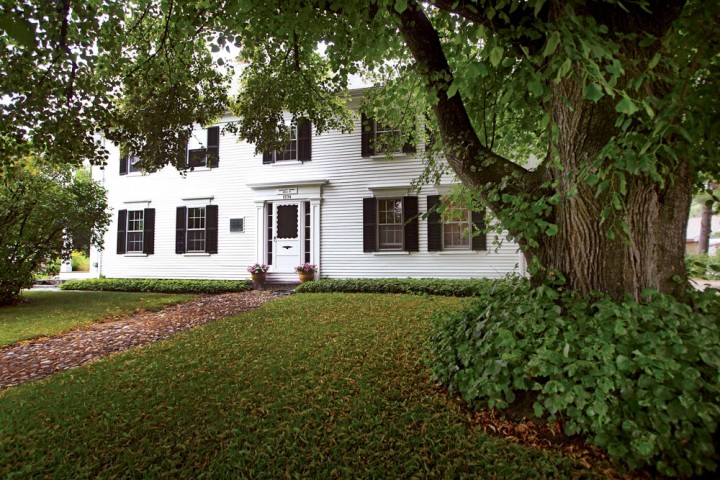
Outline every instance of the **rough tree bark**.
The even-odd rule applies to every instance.
[[[702,204],[699,238],[698,243],[698,253],[706,255],[709,253],[709,241],[711,232],[712,212],[712,201],[707,201]]]
[[[596,103],[583,98],[582,85],[572,77],[558,83],[549,82],[554,96],[546,108],[559,129],[558,158],[553,162],[546,162],[535,171],[528,171],[497,155],[482,144],[472,127],[460,94],[447,98],[446,91],[453,77],[437,33],[429,19],[418,5],[414,4],[399,15],[401,32],[429,89],[438,92],[439,100],[434,109],[448,162],[466,186],[477,188],[490,184],[500,185],[503,179],[511,178],[506,191],[545,195],[538,187],[545,180],[558,180],[561,194],[577,188],[575,195],[562,195],[549,220],[558,225],[558,235],[542,237],[537,248],[521,244],[528,260],[537,259],[544,269],[533,278],[540,283],[547,272],[557,270],[564,276],[569,287],[581,292],[602,291],[619,300],[628,293],[639,300],[644,289],[650,287],[681,298],[686,286],[674,279],[687,279],[684,262],[684,245],[688,211],[692,193],[692,175],[688,161],[682,161],[676,166],[671,179],[663,186],[646,177],[629,178],[623,219],[631,229],[628,240],[606,236],[608,225],[602,222],[601,211],[611,200],[604,195],[596,196],[596,189],[579,179],[580,172],[588,167],[616,133],[615,122],[619,114],[615,110],[615,100],[605,98]],[[627,10],[589,2],[580,14],[591,15],[615,32],[646,31],[661,39],[682,11],[683,1],[664,2],[653,14],[639,7],[631,7]],[[482,8],[467,9],[468,2],[438,2],[433,5],[482,23]],[[627,43],[621,45],[622,55],[644,62],[651,60],[656,51]],[[548,15],[551,22],[562,14],[560,6],[551,6]],[[490,203],[490,207],[502,218],[503,205]],[[659,96],[667,86],[652,85]]]

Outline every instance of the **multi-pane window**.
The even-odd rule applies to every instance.
[[[128,167],[128,172],[138,172],[142,171],[140,167],[137,165],[140,161],[140,157],[139,157],[135,155],[131,155],[127,157]]]
[[[443,249],[469,249],[471,245],[471,224],[470,213],[468,209],[456,204],[450,204],[446,209],[443,215]]]
[[[403,250],[403,217],[402,198],[382,198],[378,200],[378,246],[380,250]]]
[[[127,229],[126,252],[131,253],[142,253],[144,244],[143,245],[144,217],[144,210],[129,210],[127,216]]]
[[[289,127],[289,134],[290,136],[284,150],[275,152],[275,160],[277,161],[298,160],[298,132],[297,125],[293,124]]]
[[[206,211],[205,207],[189,207],[187,209],[186,252],[206,252]]]
[[[378,122],[376,123],[374,144],[375,148],[375,154],[390,153],[398,153],[402,152],[402,144],[401,140],[402,132],[382,124]]]

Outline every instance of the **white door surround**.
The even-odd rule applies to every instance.
[[[255,191],[256,219],[256,258],[258,263],[271,263],[270,278],[279,281],[297,281],[297,275],[293,268],[305,261],[304,253],[308,246],[304,239],[309,235],[309,251],[310,263],[318,264],[318,277],[322,268],[320,260],[320,218],[322,194],[322,189],[329,181],[323,180],[286,181],[247,185]],[[310,228],[306,230],[306,219],[310,221]],[[306,202],[309,202],[309,210],[306,215]],[[268,262],[270,252],[271,262]],[[293,219],[297,222],[294,226]]]

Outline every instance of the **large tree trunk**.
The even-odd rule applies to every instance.
[[[445,95],[453,77],[437,33],[418,6],[400,14],[400,29],[430,89],[438,94],[438,102],[433,106],[447,159],[462,181],[471,188],[484,189],[489,185],[504,185],[504,192],[540,197],[559,192],[559,202],[546,220],[557,225],[558,233],[552,236],[536,235],[537,245],[530,243],[522,230],[509,232],[520,239],[525,256],[533,267],[533,280],[540,283],[556,271],[564,277],[569,288],[585,293],[601,291],[618,300],[629,294],[639,300],[645,288],[652,288],[679,298],[684,296],[686,275],[684,260],[685,233],[692,190],[692,173],[686,160],[675,161],[668,158],[665,167],[671,167],[674,173],[662,185],[648,176],[628,174],[610,165],[605,179],[611,182],[608,189],[598,194],[598,186],[587,184],[587,175],[605,148],[619,132],[616,127],[619,114],[614,107],[619,99],[606,96],[596,103],[584,98],[581,70],[559,82],[548,82],[554,97],[545,105],[560,133],[555,148],[557,157],[547,160],[536,172],[518,171],[513,163],[498,156],[480,142],[472,127],[460,95]],[[591,2],[576,5],[577,14],[593,17],[615,34],[646,32],[662,39],[682,10],[684,0],[654,3],[649,11],[642,6],[628,4],[621,7]],[[641,48],[629,39],[620,44],[620,57],[635,61],[640,72],[660,48]],[[464,3],[437,1],[435,5],[481,23],[485,22],[479,9],[463,10]],[[557,22],[565,15],[563,2],[549,2],[548,22]],[[507,204],[488,196],[488,201],[501,220],[508,214]],[[660,99],[668,92],[668,86],[659,82],[643,85]],[[538,185],[557,184],[557,192],[549,192]],[[618,198],[612,199],[613,192],[623,192]],[[625,175],[625,184],[621,189],[621,174]],[[605,210],[613,205],[610,216]],[[506,225],[515,223],[506,217]],[[617,233],[613,239],[609,231]]]

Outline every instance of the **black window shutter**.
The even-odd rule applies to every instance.
[[[184,254],[186,251],[186,226],[187,208],[183,206],[184,207],[177,207],[176,216],[176,254]]]
[[[129,158],[126,154],[125,156],[121,156],[120,161],[119,170],[119,174],[122,175],[126,175],[128,172],[128,160]]]
[[[361,115],[361,157],[369,157],[375,155],[374,142],[376,124],[373,119],[369,118],[363,113]]]
[[[312,157],[312,131],[311,122],[306,119],[300,119],[298,125],[298,160],[303,161],[301,162],[311,161]]]
[[[377,202],[376,198],[372,197],[363,199],[363,252],[372,252],[377,251]]]
[[[402,149],[403,153],[408,154],[412,154],[416,153],[416,146],[412,143],[409,141],[407,142],[406,142]]]
[[[263,155],[263,164],[271,164],[275,162],[273,153],[271,152],[264,152]]]
[[[206,208],[206,252],[212,254],[218,254],[218,205],[208,205]]]
[[[487,250],[487,237],[484,231],[486,227],[485,220],[485,211],[473,211],[471,214],[471,219],[474,226],[474,230],[478,230],[479,232],[474,232],[474,236],[472,238],[472,250]]]
[[[437,209],[440,204],[440,196],[438,195],[427,196],[427,208],[428,212],[427,223],[428,245],[428,251],[442,251],[442,229],[441,216]]]
[[[154,248],[155,240],[154,242],[155,220],[155,209],[149,208],[144,209],[143,230],[143,253],[148,254],[154,254]]]
[[[404,250],[410,252],[415,252],[419,251],[419,222],[418,218],[419,214],[418,203],[418,196],[405,196],[403,200],[404,232]]]
[[[123,209],[124,210],[119,210],[118,222],[117,241],[117,254],[126,254],[126,241],[127,235],[126,231],[127,227],[127,210]]]
[[[220,131],[220,127],[216,126],[207,129],[207,166],[213,168],[217,168],[219,165],[219,149]]]

